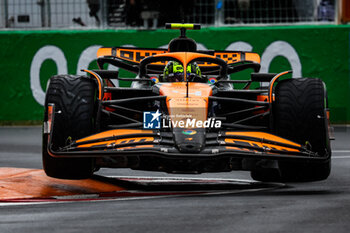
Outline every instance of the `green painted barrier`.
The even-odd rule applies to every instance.
[[[67,73],[73,74],[80,73],[81,68],[96,68],[95,59],[96,50],[101,46],[115,46],[130,45],[148,48],[166,46],[171,39],[178,36],[179,32],[175,30],[142,31],[130,30],[116,31],[112,30],[100,31],[90,30],[92,31],[0,31],[0,67],[1,71],[0,98],[0,122],[21,122],[25,121],[38,122],[43,118],[43,109],[44,95],[48,78],[53,75]],[[350,76],[350,53],[349,44],[350,26],[335,26],[304,26],[225,28],[205,28],[199,31],[188,31],[188,36],[196,40],[199,44],[199,49],[238,50],[254,51],[260,54],[262,59],[262,72],[277,72],[292,69],[294,77],[320,77],[326,84],[328,89],[329,103],[331,110],[331,122],[336,123],[350,123],[350,94],[349,90]],[[121,72],[122,78],[131,75],[125,72]],[[130,83],[120,83],[121,86],[126,86]]]

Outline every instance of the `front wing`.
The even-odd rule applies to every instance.
[[[158,130],[120,129],[116,129],[95,134],[72,142],[68,145],[53,151],[51,144],[52,130],[49,133],[47,150],[52,157],[76,157],[131,156],[155,156],[167,158],[178,159],[184,158],[189,159],[203,159],[223,157],[260,159],[287,160],[310,160],[322,162],[328,159],[328,157],[321,157],[316,153],[299,144],[266,132],[246,131],[239,132],[237,131],[224,131],[206,134],[206,143],[204,149],[199,153],[181,153],[177,148],[173,141],[171,132],[162,132]]]

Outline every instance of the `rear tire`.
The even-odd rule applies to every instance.
[[[55,106],[55,115],[54,119],[51,146],[54,151],[61,147],[66,146],[69,142],[94,133],[95,125],[94,119],[96,115],[95,111],[96,87],[93,81],[83,76],[65,75],[58,75],[51,78],[47,91],[45,103],[45,114],[44,121],[47,121],[48,104],[52,102]],[[94,159],[90,158],[56,158],[49,155],[47,149],[48,135],[43,133],[43,154],[42,152],[43,167],[46,174],[51,177],[65,179],[82,179],[90,177],[93,173],[94,169]]]

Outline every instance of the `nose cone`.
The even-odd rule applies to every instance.
[[[174,128],[173,130],[175,143],[177,147],[181,153],[198,153],[202,151],[205,145],[205,129],[203,128],[189,129],[178,128]]]

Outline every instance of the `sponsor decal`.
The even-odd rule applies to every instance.
[[[151,79],[154,83],[158,83],[159,81],[159,79],[158,78],[154,76],[155,77],[151,77]]]
[[[209,78],[208,81],[209,84],[213,84],[217,82],[217,79],[213,77],[211,78]]]
[[[197,133],[197,131],[193,130],[183,130],[182,133],[186,135],[193,135]]]

